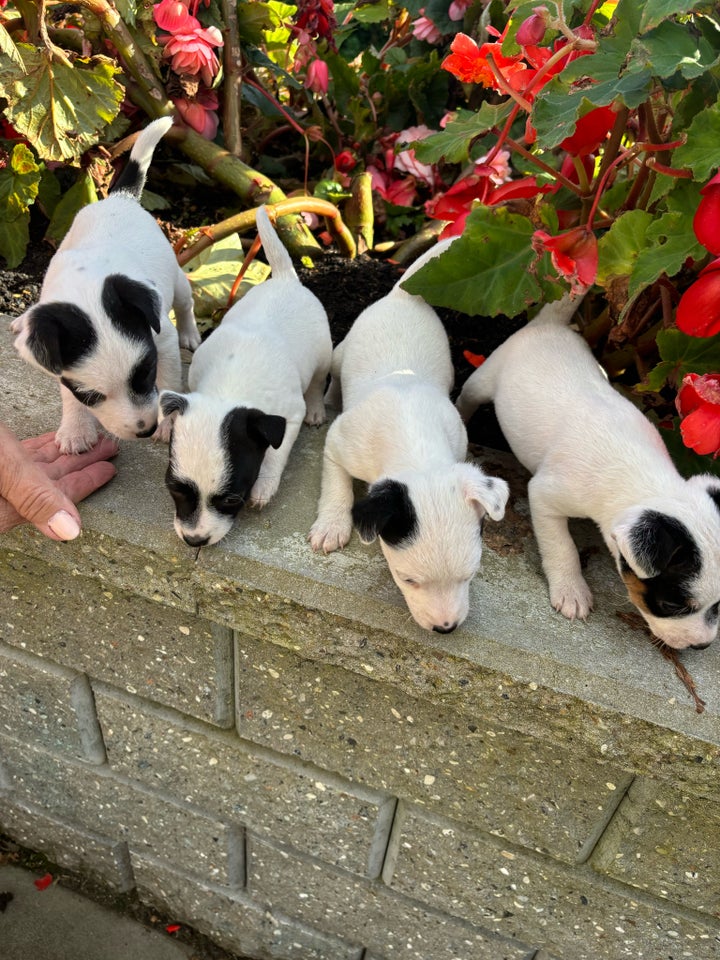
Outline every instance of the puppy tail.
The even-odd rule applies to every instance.
[[[573,296],[569,293],[565,293],[561,299],[545,304],[533,320],[529,322],[528,326],[553,325],[563,326],[568,325],[581,303],[584,296]]]
[[[130,194],[139,200],[142,194],[147,174],[156,146],[173,124],[173,117],[163,117],[154,121],[141,131],[132,149],[129,160],[124,169],[111,189],[111,193],[122,192]]]
[[[264,205],[257,209],[256,218],[256,225],[265,255],[272,270],[272,276],[276,279],[298,279],[292,260],[285,247],[279,238],[270,220],[266,207]]]
[[[431,260],[445,253],[458,237],[452,237],[437,243],[412,263],[397,282],[393,289],[396,290],[401,289],[401,284],[407,279],[427,264]]]

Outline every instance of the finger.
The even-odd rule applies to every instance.
[[[108,438],[102,438],[95,446],[81,454],[57,454],[57,458],[42,468],[53,479],[57,479],[84,468],[99,461],[107,460],[117,455],[119,448],[117,442]]]
[[[42,460],[51,460],[59,456],[59,451],[55,442],[55,436],[53,432],[49,432],[40,436],[28,438],[21,441],[22,448],[34,454],[42,453]],[[35,455],[32,459],[38,459]]]
[[[58,485],[69,498],[76,504],[110,481],[117,473],[115,466],[104,459],[87,466],[80,470],[67,474],[58,480]]]

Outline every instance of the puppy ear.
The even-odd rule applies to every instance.
[[[247,433],[265,447],[270,446],[276,449],[280,446],[284,438],[286,425],[286,419],[282,416],[266,414],[259,410],[248,410],[247,415]]]
[[[362,542],[366,544],[372,543],[379,535],[390,546],[396,546],[412,537],[417,527],[417,516],[406,485],[392,479],[383,479],[373,484],[369,489],[367,496],[354,504],[352,511],[352,517]]]
[[[159,402],[160,410],[164,419],[171,417],[174,419],[184,414],[188,408],[189,400],[187,396],[183,394],[168,390],[164,390],[160,393]]]
[[[621,558],[640,579],[647,579],[675,570],[689,569],[700,562],[698,547],[686,526],[676,518],[657,511],[638,508],[627,512],[611,531],[610,538],[615,542]]]
[[[698,474],[691,477],[687,480],[688,486],[699,487],[705,490],[712,500],[720,512],[720,482],[717,477],[709,474]]]
[[[464,497],[474,508],[480,520],[487,514],[491,519],[498,521],[503,518],[509,495],[509,486],[504,480],[486,475],[480,468],[473,464],[463,463],[456,466],[461,478],[461,490]]]
[[[122,274],[114,274],[107,277],[103,285],[102,296],[102,306],[113,324],[130,335],[147,334],[149,328],[160,334],[161,324],[161,303],[158,293],[147,284],[132,279]]]
[[[83,310],[71,303],[59,302],[50,302],[36,305],[24,314],[24,326],[27,332],[25,345],[39,365],[56,375],[67,369],[91,351],[96,341],[96,335],[89,316]]]

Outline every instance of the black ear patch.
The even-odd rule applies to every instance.
[[[394,480],[381,480],[371,486],[366,497],[355,504],[352,511],[353,521],[363,542],[370,543],[379,535],[390,546],[399,546],[412,540],[416,533],[418,524],[417,515],[408,491],[407,485]]]
[[[707,490],[708,494],[715,504],[715,505],[720,513],[720,488],[714,487],[708,487]]]
[[[30,331],[27,338],[27,346],[39,364],[54,374],[58,374],[70,368],[93,350],[97,341],[97,337],[90,318],[86,312],[73,304],[62,302],[41,303],[32,308],[29,318]]]
[[[246,423],[248,435],[266,448],[270,446],[276,449],[282,444],[286,427],[286,419],[282,416],[266,414],[259,410],[250,409],[246,411],[247,417]]]
[[[182,416],[187,410],[189,403],[188,399],[185,395],[173,392],[163,392],[160,397],[160,407],[164,416],[167,417],[175,413]]]
[[[159,334],[161,328],[160,299],[156,291],[146,284],[132,279],[122,274],[113,274],[105,279],[102,292],[102,305],[113,325],[131,337],[139,339],[150,339],[150,329]]]

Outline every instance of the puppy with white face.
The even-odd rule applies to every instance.
[[[190,546],[216,544],[230,529],[242,505],[265,506],[275,493],[302,422],[317,426],[326,420],[323,395],[332,355],[332,342],[326,313],[319,299],[300,283],[290,257],[272,227],[265,207],[257,212],[257,227],[273,276],[249,290],[227,313],[219,326],[202,344],[193,356],[188,378],[190,394],[163,391],[160,398],[161,413],[172,426],[166,484],[176,506],[175,531]]]
[[[528,490],[533,524],[553,607],[570,619],[587,617],[592,606],[592,594],[582,575],[578,553],[568,529],[568,517],[589,518],[596,522],[624,580],[630,597],[654,635],[675,649],[704,648],[716,637],[720,604],[720,479],[698,475],[686,481],[676,469],[657,430],[635,406],[610,385],[583,338],[567,326],[577,306],[568,297],[544,306],[536,318],[506,341],[468,379],[456,404],[467,421],[479,404],[493,401],[500,426],[516,458],[533,474]]]
[[[194,350],[200,341],[194,317],[190,286],[156,220],[138,203],[156,145],[173,123],[169,117],[154,121],[140,133],[125,168],[108,197],[80,210],[47,269],[38,303],[12,322],[16,348],[23,358],[60,382],[62,417],[55,439],[63,453],[79,453],[95,445],[101,429],[119,438],[131,439],[153,435],[158,422],[158,388],[181,386],[180,345]],[[175,308],[178,331],[169,320],[168,310]]]
[[[506,482],[486,476],[477,466],[464,462],[467,451],[467,432],[449,397],[453,374],[447,335],[435,311],[419,297],[407,293],[397,284],[388,295],[362,312],[333,356],[333,393],[342,392],[342,412],[329,429],[324,450],[322,484],[317,517],[308,536],[313,550],[329,552],[342,547],[349,541],[354,521],[362,541],[368,543],[379,537],[383,555],[415,621],[425,629],[448,634],[466,618],[469,606],[469,586],[480,565],[482,549],[481,529],[485,516],[501,520],[509,494]],[[403,279],[445,250],[452,240],[439,244],[413,264]],[[370,484],[366,497],[353,505],[353,477]]]

